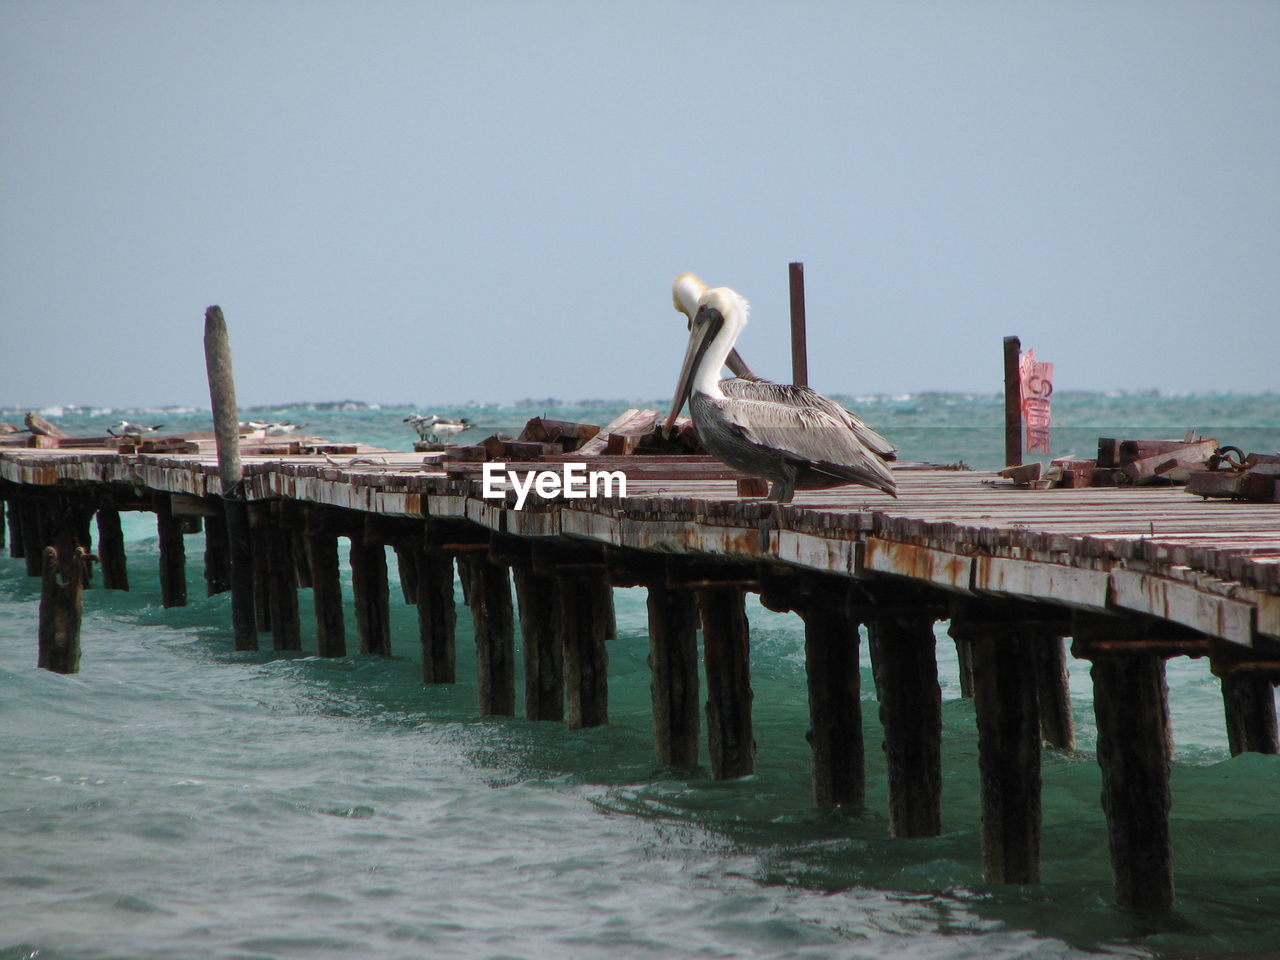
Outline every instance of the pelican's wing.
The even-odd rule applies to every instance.
[[[896,497],[896,483],[884,461],[860,441],[847,424],[816,407],[794,406],[740,397],[727,397],[719,404],[726,418],[748,442],[835,477],[876,488]]]
[[[778,403],[795,408],[812,407],[823,411],[846,425],[857,437],[862,444],[883,460],[894,460],[897,456],[897,448],[889,441],[850,412],[831,399],[807,387],[776,383],[766,380],[733,378],[720,381],[721,390],[730,397]]]

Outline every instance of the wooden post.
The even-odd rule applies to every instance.
[[[306,550],[310,565],[313,601],[317,628],[317,654],[322,657],[341,657],[346,655],[345,626],[340,578],[337,536],[324,523],[325,515],[319,508],[309,506],[304,509]]]
[[[916,608],[901,606],[860,608],[858,618],[867,622],[880,707],[879,712],[885,738],[883,745],[887,763],[891,835],[898,837],[938,836],[941,832],[941,692],[938,682],[935,638],[932,626],[937,615],[923,603]]]
[[[349,553],[359,652],[365,654],[390,655],[389,602],[389,590],[385,546],[378,540],[370,540],[367,534],[357,533],[351,537]]]
[[[98,554],[101,570],[102,584],[105,589],[129,591],[129,585],[126,555],[119,512],[114,509],[103,507],[97,512],[98,544]]]
[[[752,709],[753,693],[750,683],[749,660],[749,626],[745,610],[743,589],[736,586],[713,586],[699,590],[703,632],[704,658],[708,696],[706,707],[709,758],[714,779],[722,780],[743,777],[754,773],[755,745],[752,727]]]
[[[0,497],[0,549],[5,547],[7,543],[6,533],[7,527],[5,514],[8,501],[4,497]]]
[[[81,653],[80,634],[84,577],[81,568],[86,561],[84,551],[77,546],[69,575],[59,576],[62,567],[56,547],[48,546],[42,552],[42,591],[39,614],[38,641],[38,667],[65,674],[78,672]]]
[[[608,722],[607,642],[614,633],[611,587],[603,570],[599,575],[563,575],[558,578],[559,623],[563,650],[567,725],[573,729],[600,726]]]
[[[224,512],[229,542],[231,606],[235,650],[257,650],[258,644],[255,628],[253,556],[243,482],[243,471],[239,449],[239,424],[229,337],[221,308],[215,305],[207,308],[205,318],[204,344]]]
[[[452,556],[437,550],[426,550],[420,547],[415,553],[416,566],[416,599],[422,655],[423,682],[427,684],[450,684],[456,682],[456,614],[454,592],[454,566]]]
[[[20,526],[23,540],[22,555],[26,562],[27,576],[42,576],[43,548],[50,545],[47,527],[47,512],[45,503],[40,496],[27,495],[22,497],[20,502],[21,518]]]
[[[473,554],[459,559],[460,566],[465,567],[464,579],[470,583],[468,597],[473,623],[477,656],[478,694],[480,714],[488,716],[515,716],[514,652],[514,620],[509,576],[506,567],[493,563],[484,555]]]
[[[791,262],[789,267],[790,313],[791,322],[793,383],[798,386],[808,386],[806,318],[806,313],[803,262]]]
[[[865,801],[865,763],[862,725],[859,623],[842,597],[822,595],[796,607],[805,624],[805,647],[811,727],[808,735],[812,750],[815,801],[820,810],[828,810],[840,805],[861,810]]]
[[[962,698],[969,699],[973,698],[974,680],[973,652],[970,640],[957,635],[954,639],[957,654],[959,681]]]
[[[662,583],[648,585],[648,619],[650,643],[651,691],[657,759],[660,764],[691,770],[698,765],[700,716],[697,636],[698,620],[697,600],[691,591],[669,588]]]
[[[417,601],[418,588],[416,580],[417,576],[417,554],[423,549],[419,543],[410,543],[399,540],[392,544],[397,561],[398,578],[404,603],[408,605],[414,605]]]
[[[1164,659],[1157,653],[1147,651],[1098,653],[1091,649],[1093,641],[1115,641],[1142,629],[1117,618],[1087,617],[1077,616],[1073,627],[1075,655],[1092,659],[1098,757],[1103,779],[1102,803],[1106,815],[1116,901],[1122,907],[1158,912],[1168,911],[1175,900],[1169,815],[1171,806],[1167,690]]]
[[[559,621],[559,590],[555,578],[536,573],[527,563],[512,567],[524,654],[526,715],[531,720],[564,721],[565,680],[563,628]]]
[[[169,495],[156,493],[153,497],[153,505],[156,514],[160,556],[160,580],[162,604],[165,608],[185,606],[187,602],[187,589],[185,569],[185,549],[180,521],[174,516]]]
[[[22,513],[21,508],[22,497],[18,496],[6,502],[6,510],[10,532],[9,549],[9,556],[14,559],[22,559],[25,555],[23,550],[24,544],[21,522]]]
[[[1003,341],[1005,414],[1005,454],[1006,466],[1016,466],[1022,464],[1022,435],[1021,382],[1019,365],[1020,353],[1020,339],[1015,336],[1006,336]]]
[[[204,521],[205,544],[204,567],[206,586],[206,596],[211,597],[230,590],[231,574],[230,547],[226,519],[220,509],[216,516],[205,516]],[[104,581],[106,571],[104,565]]]
[[[1271,678],[1228,671],[1222,675],[1221,684],[1230,750],[1233,757],[1247,751],[1273,755],[1280,752],[1278,739],[1275,697]]]
[[[1069,752],[1075,750],[1075,732],[1070,700],[1069,673],[1062,630],[1050,627],[1029,637],[1035,662],[1034,666],[1040,717],[1040,732],[1043,740],[1058,749]]]
[[[275,501],[270,508],[269,547],[269,589],[273,643],[273,649],[280,651],[301,651],[301,639],[297,581],[291,534],[283,528],[281,505]]]
[[[273,547],[270,523],[270,503],[266,501],[253,501],[246,504],[246,510],[249,526],[254,607],[256,630],[261,633],[270,632],[272,628],[271,609],[271,574]]]

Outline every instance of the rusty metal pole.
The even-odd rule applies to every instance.
[[[808,386],[808,378],[805,301],[803,262],[791,262],[789,267],[792,368],[793,368],[792,381],[797,386]]]
[[[1017,466],[1022,464],[1021,430],[1022,424],[1020,374],[1019,370],[1020,340],[1018,336],[1006,336],[1003,341],[1004,355],[1005,440],[1005,466]]]

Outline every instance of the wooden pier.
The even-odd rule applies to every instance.
[[[405,600],[418,608],[424,684],[451,683],[455,677],[454,560],[474,622],[482,712],[513,716],[518,705],[516,623],[521,624],[524,704],[529,717],[587,727],[608,722],[607,654],[613,629],[612,586],[648,588],[655,746],[660,763],[697,766],[705,742],[710,770],[719,779],[748,775],[754,767],[749,631],[743,597],[751,590],[772,610],[794,610],[804,619],[816,804],[860,808],[864,800],[860,628],[866,626],[887,759],[890,830],[899,837],[938,835],[942,829],[941,715],[934,624],[946,620],[960,654],[963,690],[974,698],[979,733],[984,871],[990,882],[1032,884],[1040,880],[1040,750],[1073,748],[1065,656],[1092,661],[1100,763],[1117,901],[1125,907],[1164,910],[1175,899],[1169,828],[1170,711],[1163,665],[1171,656],[1201,657],[1221,680],[1231,751],[1277,752],[1274,684],[1280,681],[1280,504],[1199,499],[1178,486],[1030,490],[978,471],[899,469],[899,500],[855,487],[804,493],[784,507],[740,496],[752,483],[706,457],[585,455],[583,450],[555,456],[536,444],[507,448],[536,455],[505,466],[520,476],[590,459],[592,468],[625,471],[628,495],[574,499],[483,495],[482,463],[415,454],[296,445],[272,454],[243,452],[243,485],[226,497],[213,451],[179,453],[12,448],[0,450],[0,484],[11,556],[24,558],[60,610],[78,607],[94,553],[103,588],[129,589],[118,512],[140,509],[156,513],[164,604],[186,603],[184,535],[205,526],[205,587],[210,594],[229,588],[236,551],[251,558],[256,628],[234,634],[241,649],[269,631],[275,650],[300,648],[297,589],[314,591],[319,656],[389,651],[387,545],[394,548]],[[40,657],[73,670],[80,642],[52,614]],[[346,619],[338,576],[339,538],[347,540],[353,579],[354,630]],[[228,507],[240,493],[249,504],[247,532],[227,520]]]

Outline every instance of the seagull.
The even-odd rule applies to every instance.
[[[436,415],[426,416],[416,413],[403,418],[403,422],[410,423],[417,432],[421,440],[432,440],[442,442],[476,426],[468,418],[452,419],[443,418]]]
[[[127,420],[121,419],[108,428],[107,432],[112,436],[125,437],[140,437],[144,434],[156,431],[162,428],[165,424],[155,425],[140,425]]]
[[[806,386],[779,384],[759,377],[754,374],[735,348],[729,351],[726,364],[736,376],[720,380],[720,386],[726,396],[816,407],[844,423],[855,433],[860,441],[884,461],[894,461],[897,457],[897,449],[893,444],[839,404]],[[676,310],[685,315],[691,328],[698,306],[699,299],[708,289],[701,279],[692,273],[683,273],[673,281],[672,298]]]
[[[769,499],[789,503],[796,489],[819,489],[849,484],[865,485],[897,497],[896,484],[883,458],[861,438],[848,421],[829,412],[825,404],[817,404],[783,388],[772,399],[735,396],[726,391],[718,376],[749,316],[749,303],[728,286],[709,289],[698,298],[687,349],[666,426],[668,433],[687,400],[697,435],[708,452],[731,467],[772,480]]]

